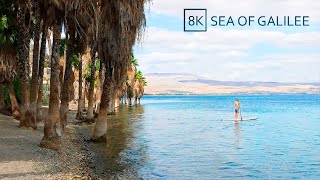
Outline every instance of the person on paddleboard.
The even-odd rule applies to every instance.
[[[238,120],[240,109],[240,103],[239,99],[236,99],[235,103],[234,101],[235,111],[235,120]]]

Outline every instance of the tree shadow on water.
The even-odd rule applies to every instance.
[[[117,111],[115,115],[108,117],[107,142],[106,144],[94,144],[96,151],[97,155],[94,161],[102,167],[95,167],[96,174],[102,174],[108,178],[123,178],[127,179],[136,178],[140,178],[138,173],[140,169],[144,166],[146,161],[148,157],[146,149],[144,142],[139,135],[142,130],[143,126],[143,120],[144,106],[132,106],[130,107],[120,107]]]

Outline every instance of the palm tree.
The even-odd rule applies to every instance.
[[[24,90],[19,93],[21,93],[20,116],[20,122],[19,127],[25,127],[27,128],[31,126],[31,123],[29,107],[30,103],[29,84],[29,63],[28,58],[29,50],[28,45],[29,47],[29,35],[30,13],[27,7],[28,5],[28,1],[18,1],[17,10],[17,19],[19,28],[19,32],[18,55],[19,59],[20,79],[20,88]]]
[[[16,77],[17,73],[17,68],[16,66],[17,62],[16,49],[12,46],[14,45],[9,45],[5,47],[5,49],[0,50],[0,85],[1,90],[0,93],[1,93],[0,97],[1,109],[5,107],[3,103],[4,103],[3,94],[2,89],[3,91],[3,84],[7,84],[8,92],[11,104],[11,108],[13,116],[18,119],[20,114],[19,113],[19,105],[17,101],[13,85],[13,82]]]
[[[141,31],[141,29],[145,24],[144,6],[145,0],[139,0],[132,1],[122,0],[110,0],[101,4],[101,24],[99,27],[99,59],[105,62],[106,71],[104,84],[102,93],[102,97],[106,97],[101,99],[100,109],[92,138],[93,141],[105,141],[107,126],[107,116],[108,106],[111,100],[110,96],[108,96],[108,93],[112,94],[114,89],[122,81],[115,81],[115,67],[127,68],[131,63],[130,59],[132,51],[132,48],[137,38]]]
[[[16,12],[11,9],[14,2],[12,1],[4,1],[0,8],[0,48],[0,78],[1,90],[3,90],[3,84],[6,84],[11,104],[11,108],[13,116],[18,119],[20,115],[19,110],[19,105],[16,98],[16,94],[13,87],[13,82],[16,77],[17,73],[17,65],[18,61],[17,56],[17,51],[16,47],[17,45],[18,31],[15,22]],[[3,108],[3,100],[0,100],[1,105]]]
[[[48,26],[47,21],[45,15],[41,15],[45,18],[43,18],[42,27],[42,29],[41,45],[40,50],[39,64],[38,83],[38,88],[37,107],[37,116],[36,118],[38,122],[43,120],[44,118],[42,112],[42,108],[43,90],[43,82],[44,70],[44,66],[46,51],[46,40],[48,32]]]
[[[69,35],[68,43],[67,44],[66,65],[65,69],[64,78],[62,85],[61,98],[60,117],[60,122],[62,126],[63,130],[66,126],[67,122],[67,116],[69,105],[70,98],[69,97],[70,88],[73,82],[72,81],[71,74],[73,73],[72,68],[72,62],[74,50],[75,36],[75,32],[72,20],[69,18],[68,23],[70,20],[70,24],[68,24],[67,31]],[[69,17],[74,17],[74,14],[70,13]]]
[[[87,95],[88,102],[88,106],[86,119],[88,120],[93,119],[94,105],[94,93],[95,89],[94,89],[96,81],[95,79],[96,75],[97,63],[97,54],[98,48],[97,44],[98,40],[98,29],[100,21],[99,17],[100,13],[100,9],[99,7],[101,2],[98,0],[94,0],[87,4],[86,9],[81,11],[83,15],[80,14],[78,18],[80,19],[82,23],[80,23],[84,33],[84,36],[86,36],[87,52],[85,60],[86,60],[83,66],[87,71],[85,72],[84,77],[86,79],[84,87],[83,98],[83,102],[85,102],[85,98]],[[85,23],[89,21],[89,24]]]
[[[138,61],[139,60],[135,58],[133,54],[131,58],[131,63],[136,69],[137,67],[138,65],[139,67]]]
[[[52,4],[48,4],[47,8],[51,8],[47,12],[54,13],[46,16],[46,17],[50,17],[53,19],[47,19],[49,24],[53,24],[53,43],[52,47],[51,66],[50,89],[49,107],[48,111],[48,115],[44,125],[44,135],[40,143],[40,147],[51,149],[58,149],[60,145],[57,130],[57,123],[60,118],[60,106],[59,89],[60,79],[59,81],[60,69],[60,63],[59,65],[60,57],[60,46],[62,26],[62,20],[64,9],[63,11],[64,6],[55,0]]]
[[[94,89],[95,76],[96,70],[96,60],[95,53],[96,55],[95,49],[92,49],[91,56],[91,64],[89,82],[88,99],[88,104],[87,119],[89,120],[94,118],[94,113],[93,115],[94,107],[94,101],[93,97]]]
[[[133,88],[135,80],[136,67],[132,64],[128,70],[127,73],[127,79],[126,84],[127,86],[126,91],[127,89],[126,98],[126,103],[127,105],[131,105],[132,103],[133,92]]]
[[[104,61],[100,61],[99,71],[98,76],[98,81],[96,95],[96,105],[95,114],[98,115],[99,113],[100,106],[101,102],[102,92],[103,86],[105,79],[105,66],[103,62]]]
[[[23,0],[16,0],[17,19],[19,34],[18,53],[20,76],[21,98],[20,111],[21,109],[20,127],[31,127],[36,128],[36,112],[37,114],[37,119],[40,119],[42,97],[43,70],[46,47],[46,38],[49,42],[48,33],[48,28],[52,25],[53,39],[53,44],[49,43],[49,51],[52,50],[51,59],[50,96],[48,115],[44,127],[44,135],[39,146],[46,148],[55,149],[59,148],[59,139],[57,131],[57,124],[59,120],[62,127],[66,126],[69,98],[69,90],[72,79],[72,68],[71,64],[73,55],[83,55],[85,50],[89,47],[92,49],[91,56],[91,61],[92,65],[89,92],[89,118],[93,113],[93,100],[95,69],[96,51],[101,62],[100,72],[99,76],[102,92],[102,96],[97,121],[92,139],[95,140],[105,140],[108,109],[114,109],[115,103],[115,99],[119,99],[119,93],[126,81],[128,69],[131,68],[132,72],[128,76],[130,81],[134,78],[137,64],[132,54],[132,48],[142,29],[145,25],[144,6],[145,0],[141,0],[129,1],[125,0],[87,1],[69,1],[61,0],[57,1]],[[62,20],[66,20],[65,27],[67,34],[67,42],[66,63],[61,93],[61,107],[59,98],[60,84],[60,69],[59,65],[62,24]],[[33,62],[31,86],[31,94],[29,90],[29,63],[28,58],[30,38],[30,20],[35,23],[33,34],[34,43]],[[40,31],[42,32],[41,45],[40,44]],[[131,81],[129,86],[134,86]],[[82,72],[79,66],[79,73]],[[33,8],[31,12],[29,6]],[[78,80],[82,79],[82,74]]]
[[[40,25],[41,21],[40,14],[40,4],[39,0],[35,0],[33,4],[33,12],[35,21],[34,24],[34,33],[33,31],[34,37],[33,55],[32,68],[32,78],[31,82],[30,103],[31,122],[31,126],[34,128],[32,129],[37,129],[37,119],[36,121],[37,114],[36,116],[37,110],[37,103],[39,88],[39,78],[38,80],[39,72],[39,51],[40,41],[39,43],[40,37]]]
[[[135,74],[135,83],[133,89],[134,97],[135,101],[135,105],[136,105],[140,104],[140,100],[144,93],[144,86],[148,85],[147,84],[146,80],[145,79],[145,78],[140,70]]]
[[[84,39],[82,41],[90,41],[90,38],[92,35],[89,30],[92,20],[93,8],[98,4],[94,1],[89,2],[87,1],[80,1],[76,2],[72,1],[67,1],[66,8],[66,13],[65,11],[67,21],[66,26],[67,31],[70,37],[67,46],[67,57],[65,71],[64,79],[62,88],[61,107],[60,111],[61,113],[61,121],[63,129],[66,125],[68,108],[70,99],[69,96],[70,88],[73,83],[71,78],[72,72],[72,58],[74,53],[75,39],[75,35],[79,36],[79,38]],[[95,54],[95,48],[93,48],[91,53]],[[90,60],[94,61],[93,55],[92,55]],[[96,64],[94,62],[92,64]]]
[[[82,56],[81,54],[78,68],[79,75],[79,79],[78,94],[79,92],[78,99],[78,105],[76,119],[80,119],[79,120],[83,119],[83,115],[82,115],[84,108],[83,90],[83,80],[82,76],[83,76],[82,74],[83,70],[82,72],[83,66],[82,60]]]
[[[18,62],[16,54],[17,53],[15,48],[11,46],[7,46],[5,50],[0,51],[0,59],[1,63],[0,72],[0,83],[2,83],[6,84],[8,91],[9,99],[10,97],[12,115],[17,119],[21,118],[20,117],[19,105],[16,98],[16,94],[14,90],[14,87],[13,82],[16,77],[17,73],[17,62]]]
[[[58,135],[56,131],[57,122],[60,118],[59,93],[59,76],[60,72],[59,61],[60,44],[61,28],[61,23],[59,19],[57,19],[54,24],[53,27],[53,47],[51,61],[51,66],[50,89],[50,97],[48,115],[46,122],[45,120],[44,132],[44,136],[41,141],[40,146],[44,148],[54,149],[58,149],[59,148],[58,139]]]
[[[16,94],[14,90],[14,87],[12,81],[9,81],[7,84],[9,97],[10,99],[11,105],[11,109],[13,117],[17,118],[15,119],[20,119],[20,114],[19,105],[16,98]]]

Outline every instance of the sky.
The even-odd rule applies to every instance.
[[[320,82],[320,1],[307,0],[193,0],[154,0],[146,5],[146,9],[147,27],[141,41],[134,46],[134,54],[139,60],[139,67],[145,74],[152,73],[189,73],[210,79],[226,81],[262,81],[285,82]],[[208,19],[212,16],[231,16],[235,19],[240,16],[277,16],[281,17],[286,16],[309,16],[309,27],[271,27],[249,26],[242,27],[238,26],[231,26],[225,27],[211,26],[208,22],[208,32],[184,32],[184,9],[189,9],[191,8],[203,8],[207,9]]]

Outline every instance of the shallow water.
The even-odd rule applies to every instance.
[[[144,96],[141,106],[120,108],[116,115],[108,120],[107,144],[102,146],[109,163],[114,165],[106,167],[105,172],[112,173],[129,174],[135,177],[140,177],[144,179],[228,179],[232,178],[243,179],[320,179],[320,95],[263,95],[259,96]],[[241,102],[243,118],[259,117],[257,121],[248,121],[236,123],[232,121],[220,121],[224,119],[233,119],[233,101],[238,97]]]

